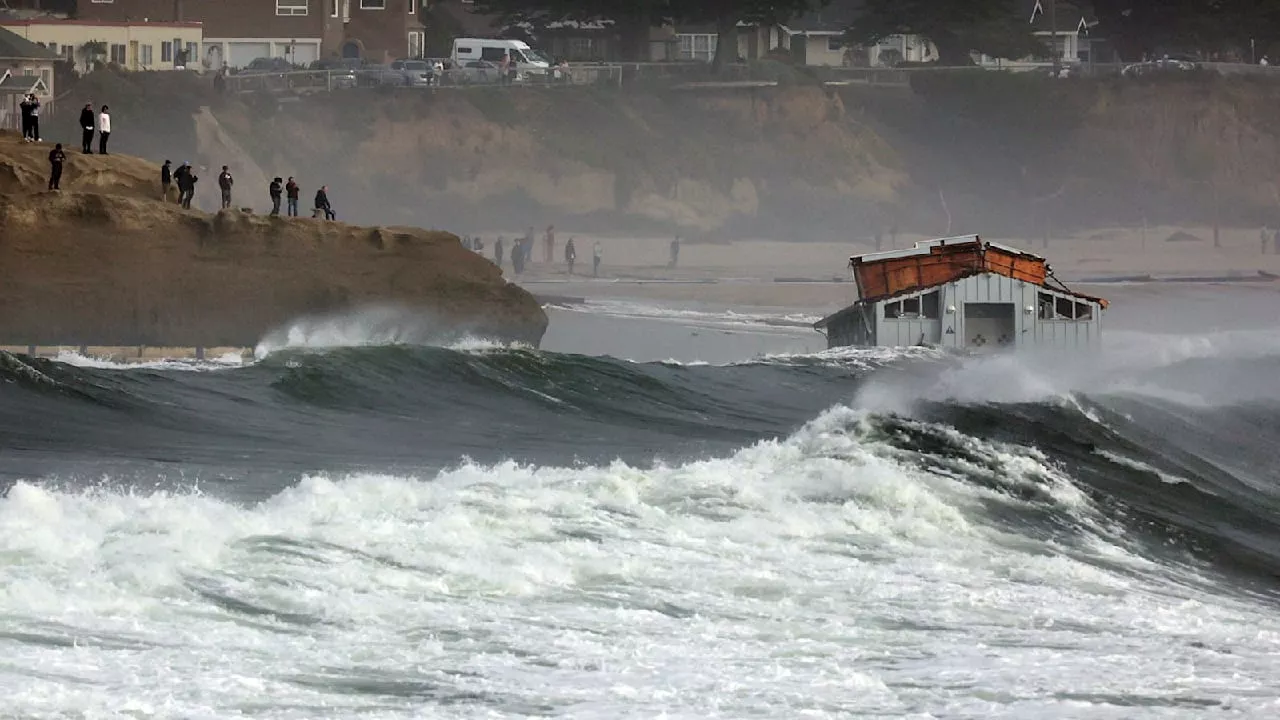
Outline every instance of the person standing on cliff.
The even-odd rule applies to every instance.
[[[573,238],[570,238],[565,247],[565,258],[568,268],[568,275],[573,277],[576,258],[576,246]]]
[[[555,242],[554,225],[549,225],[546,230],[544,237],[544,262],[549,265],[554,262],[554,248]]]
[[[66,160],[66,156],[61,144],[59,142],[49,154],[49,159],[51,166],[51,170],[48,188],[51,191],[60,191],[60,181],[63,171],[63,167]]]
[[[495,241],[494,250],[494,260],[496,265],[500,268],[502,267],[504,257],[505,243],[503,236],[499,235]]]
[[[94,136],[95,120],[92,103],[90,102],[85,105],[80,114],[79,119],[79,123],[82,129],[82,154],[93,154],[92,145]]]
[[[160,180],[162,189],[161,202],[169,202],[169,194],[172,183],[171,161],[166,159],[162,165],[161,170],[161,175]]]
[[[232,204],[232,188],[234,183],[234,179],[229,171],[228,166],[224,165],[218,177],[218,182],[221,192],[221,208],[226,209],[230,208]]]
[[[30,115],[30,140],[33,142],[41,142],[41,137],[39,124],[41,108],[41,104],[38,98],[33,94],[29,96],[31,104]]]
[[[298,217],[298,206],[300,189],[293,177],[289,177],[285,187],[287,202],[287,214],[291,217]]]
[[[269,186],[269,195],[272,202],[272,209],[270,214],[273,216],[278,216],[280,211],[283,188],[282,179],[276,176],[271,182]]]
[[[336,220],[336,215],[332,209],[327,193],[327,186],[323,186],[317,191],[314,202],[317,217],[319,215],[319,211],[323,211],[326,220]]]
[[[111,121],[108,106],[103,105],[99,117],[99,154],[103,155],[107,155],[107,145],[109,137],[111,133]]]
[[[20,103],[22,138],[24,142],[29,142],[31,138],[32,102],[33,95],[25,95]]]

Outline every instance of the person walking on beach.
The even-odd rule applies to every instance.
[[[221,208],[226,209],[230,208],[232,204],[232,188],[234,183],[234,179],[229,171],[228,166],[224,165],[218,177],[218,182],[221,192]]]
[[[49,154],[49,159],[51,167],[50,177],[48,187],[49,191],[60,191],[60,181],[63,171],[63,167],[66,160],[66,156],[61,144],[59,142]]]
[[[573,238],[570,238],[566,244],[564,252],[566,261],[568,268],[568,275],[573,277],[576,258],[576,246]]]
[[[668,267],[673,269],[678,266],[678,262],[680,250],[680,237],[676,236],[670,244],[669,252],[670,256]]]
[[[166,159],[162,165],[161,170],[161,175],[160,180],[162,189],[161,202],[168,202],[170,190],[172,183],[171,161]]]
[[[554,225],[549,225],[546,230],[544,238],[544,261],[548,266],[554,262],[554,248],[555,242]]]
[[[327,193],[327,186],[323,186],[317,191],[314,202],[317,217],[322,210],[326,220],[336,220],[336,214],[332,209]]]
[[[99,117],[99,154],[103,155],[107,155],[107,144],[112,129],[108,106],[103,105]]]
[[[602,259],[602,250],[601,245],[598,241],[594,243],[593,250],[593,277],[599,278],[599,270]]]
[[[80,114],[79,119],[79,123],[82,129],[82,154],[93,154],[92,145],[94,137],[95,119],[91,101],[85,105]]]
[[[285,187],[287,202],[287,214],[291,217],[298,217],[298,205],[300,189],[293,177],[289,177]]]
[[[276,176],[271,182],[269,186],[269,195],[272,202],[272,209],[270,214],[273,216],[278,216],[280,211],[283,190],[282,179]]]

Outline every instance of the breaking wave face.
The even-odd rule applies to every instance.
[[[1280,646],[1276,575],[1280,568],[1280,475],[1273,452],[1280,420],[1280,350],[1266,334],[1174,339],[1118,335],[1114,348],[1097,357],[956,357],[928,351],[848,350],[766,358],[724,366],[635,363],[473,343],[442,347],[333,342],[299,335],[244,367],[121,367],[0,356],[0,678],[7,712],[20,717],[729,717],[1178,717],[1216,709],[1258,718],[1273,715]]]

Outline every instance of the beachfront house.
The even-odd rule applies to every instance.
[[[0,26],[0,128],[21,130],[21,118],[20,103],[25,95],[34,93],[48,110],[52,110],[54,94],[54,66],[57,56],[51,51]]]

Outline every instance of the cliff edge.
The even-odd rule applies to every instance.
[[[365,228],[304,218],[258,216],[230,210],[211,215],[158,201],[158,165],[134,157],[69,154],[59,193],[46,192],[49,143],[23,144],[13,132],[0,135],[0,345],[129,345],[211,347],[255,345],[265,334],[301,319],[374,307],[403,309],[416,338],[477,336],[538,345],[548,321],[535,299],[522,289],[505,281],[498,267],[463,247],[454,234],[403,227]],[[201,179],[202,193],[216,192],[213,176]]]

